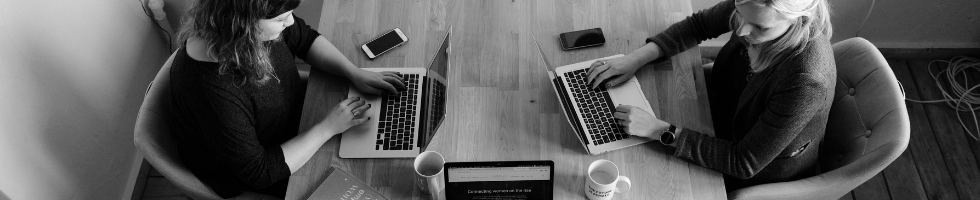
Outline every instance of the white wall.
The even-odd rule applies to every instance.
[[[133,184],[134,167],[139,161],[133,141],[135,118],[145,89],[168,55],[164,41],[150,19],[145,16],[138,0],[105,0],[87,1],[65,0],[0,0],[0,193],[13,200],[56,199],[127,199]]]
[[[919,0],[876,0],[872,10],[872,0],[829,0],[832,12],[832,23],[834,27],[834,33],[833,42],[857,36],[866,38],[880,48],[980,48],[980,0],[947,0],[941,1]],[[714,5],[721,0],[692,0],[693,10],[697,11]],[[727,42],[729,35],[708,41],[701,46],[720,46]],[[862,27],[861,23],[870,9],[870,15]]]

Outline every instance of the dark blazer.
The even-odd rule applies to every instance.
[[[800,53],[760,72],[749,76],[746,56],[738,52],[745,47],[733,37],[720,52],[715,67],[715,76],[727,81],[719,84],[724,94],[730,94],[729,98],[712,99],[712,112],[716,121],[724,130],[716,130],[720,138],[711,137],[690,129],[681,130],[676,136],[675,155],[741,180],[726,180],[726,185],[741,187],[765,183],[794,180],[814,175],[818,158],[817,153],[825,131],[829,111],[832,103],[836,81],[836,69],[831,44],[826,36],[817,37],[810,40]],[[728,0],[700,12],[672,26],[662,33],[647,40],[658,44],[668,57],[695,46],[702,41],[731,31],[728,20],[735,8],[733,1]]]

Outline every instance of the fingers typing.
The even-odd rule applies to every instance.
[[[360,97],[351,97],[342,101],[339,105],[343,105],[345,106],[349,105],[354,102],[360,100]]]

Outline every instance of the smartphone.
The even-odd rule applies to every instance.
[[[368,42],[361,46],[363,50],[371,60],[386,52],[394,48],[399,46],[408,41],[407,37],[398,27]]]
[[[605,39],[601,29],[599,28],[590,29],[561,33],[559,36],[561,47],[565,50],[569,50],[602,45],[605,43]]]

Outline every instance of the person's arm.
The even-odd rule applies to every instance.
[[[325,39],[315,30],[305,23],[303,19],[293,16],[294,24],[283,30],[282,37],[292,53],[309,64],[314,68],[340,76],[349,77],[349,73],[358,68],[351,62],[331,43]]]
[[[380,73],[363,70],[358,68],[352,63],[330,42],[322,37],[317,37],[310,48],[306,60],[311,66],[321,70],[346,77],[352,81],[352,85],[360,91],[373,94],[392,93],[396,93],[407,88],[404,83],[404,81],[399,74],[392,72],[384,72]]]
[[[321,36],[317,36],[313,42],[306,57],[305,61],[315,68],[327,72],[340,76],[349,77],[354,70],[361,70],[350,61],[329,41]]]
[[[725,0],[707,9],[698,12],[677,23],[673,24],[669,28],[657,35],[646,39],[648,47],[652,42],[658,46],[662,56],[669,57],[696,46],[705,40],[715,38],[725,33],[732,31],[730,25],[731,16],[735,10],[734,0]]]
[[[309,131],[302,133],[280,145],[284,159],[291,173],[295,173],[299,169],[310,159],[323,144],[334,136],[343,132],[352,126],[359,125],[371,119],[363,114],[372,106],[359,98],[348,98],[331,109],[323,120],[312,127]]]
[[[322,145],[331,138],[339,133],[334,132],[319,126],[315,126],[308,131],[298,134],[297,136],[287,141],[280,145],[283,154],[284,160],[289,169],[290,173],[294,173],[304,166]]]
[[[643,46],[633,51],[625,56],[626,59],[630,59],[630,63],[642,63],[648,63],[658,59],[664,56],[664,55],[659,45],[655,43],[649,42]]]
[[[800,73],[786,78],[781,82],[776,84],[785,85],[772,96],[766,109],[742,140],[735,142],[713,137],[688,129],[684,129],[677,134],[674,146],[676,147],[675,156],[690,160],[698,164],[738,178],[746,179],[752,177],[766,166],[794,140],[810,120],[818,111],[819,107],[826,97],[825,89],[817,74]]]
[[[603,84],[607,87],[618,85],[632,78],[637,70],[649,62],[665,57],[672,56],[698,45],[702,41],[713,38],[730,31],[729,20],[735,9],[733,0],[725,0],[708,9],[700,11],[685,19],[672,25],[666,30],[659,34],[646,40],[646,44],[623,57],[594,62],[587,73],[588,82],[591,88],[596,88]]]
[[[397,73],[389,72],[384,72],[380,73],[363,70],[357,67],[340,52],[331,42],[324,38],[315,30],[310,27],[300,18],[294,16],[295,24],[283,30],[283,36],[292,53],[306,62],[313,68],[347,78],[352,81],[352,86],[363,92],[374,94],[381,94],[385,92],[393,93],[397,93],[399,89],[406,89],[403,79]]]

